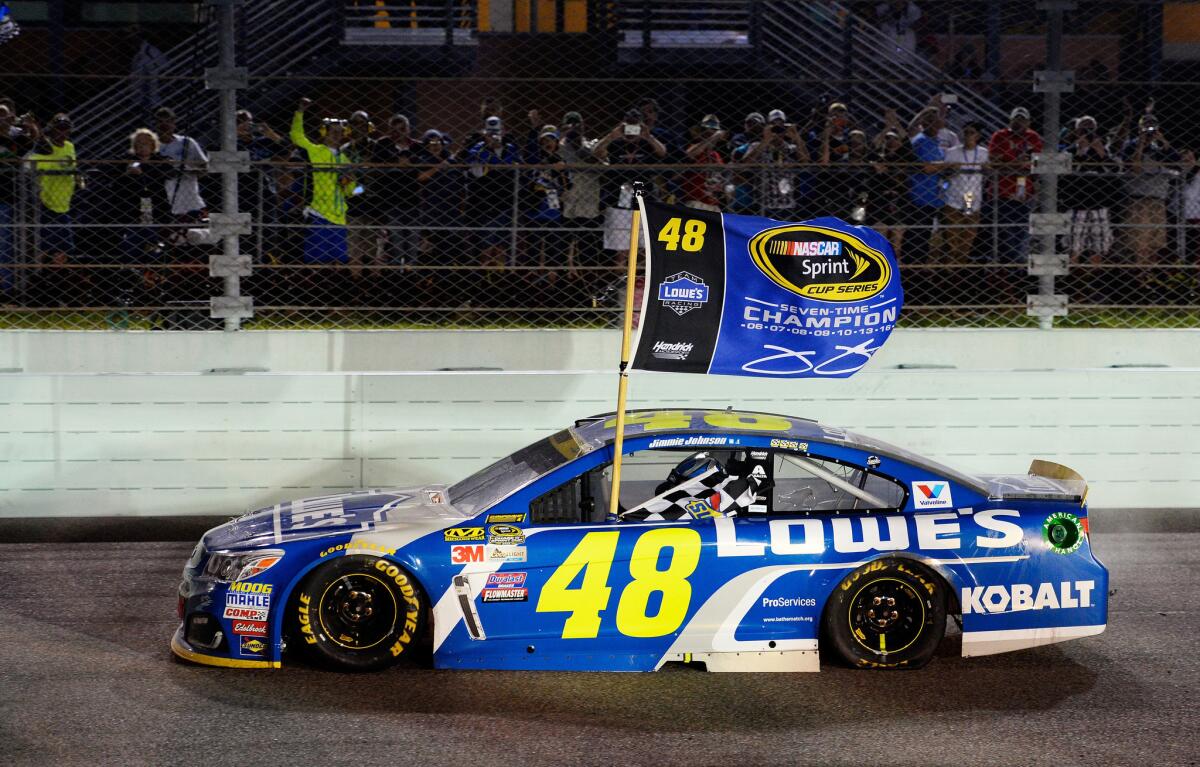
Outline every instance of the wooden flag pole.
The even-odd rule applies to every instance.
[[[631,236],[627,269],[626,296],[619,377],[614,449],[613,472],[609,515],[615,517],[618,511],[625,422],[629,362],[638,251],[638,243],[640,223],[640,192],[637,194],[639,206],[632,211]]]

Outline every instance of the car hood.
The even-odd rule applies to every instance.
[[[202,542],[206,550],[262,546],[369,530],[414,526],[434,528],[463,519],[463,515],[446,503],[447,489],[446,485],[429,485],[402,489],[366,490],[337,495],[300,499],[253,511],[210,530],[204,535]]]

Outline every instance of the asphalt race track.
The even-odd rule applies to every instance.
[[[1105,533],[1096,529],[1095,549],[1111,570],[1114,587],[1108,632],[1098,637],[991,658],[963,660],[953,637],[942,644],[941,656],[921,672],[879,673],[826,667],[820,674],[706,674],[683,666],[652,674],[466,672],[405,668],[372,675],[341,675],[300,666],[273,671],[240,671],[198,667],[173,661],[166,643],[175,627],[175,587],[191,543],[25,543],[0,545],[0,765],[344,765],[689,765],[1140,765],[1200,765],[1200,663],[1195,652],[1200,620],[1196,589],[1200,573],[1200,533]]]

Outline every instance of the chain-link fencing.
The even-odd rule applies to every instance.
[[[634,180],[663,201],[786,220],[832,215],[881,230],[896,248],[907,295],[903,323],[912,326],[1195,326],[1200,313],[1200,180],[1196,166],[1195,41],[1176,37],[1200,8],[1144,2],[741,2],[722,0],[472,2],[372,0],[314,3],[281,1],[198,7],[188,24],[103,27],[29,23],[2,49],[24,62],[0,82],[0,295],[0,327],[153,328],[613,327],[619,322]],[[90,36],[86,56],[72,38]]]

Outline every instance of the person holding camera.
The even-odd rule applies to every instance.
[[[263,121],[256,122],[252,113],[243,109],[236,112],[237,150],[247,152],[251,163],[251,172],[238,175],[238,206],[241,211],[250,211],[256,225],[261,226],[277,223],[276,201],[278,194],[276,173],[271,163],[287,160],[289,148],[285,139]],[[268,229],[265,233],[264,242],[273,242],[275,234]]]
[[[9,268],[14,262],[14,234],[13,223],[17,200],[19,160],[32,148],[33,140],[25,126],[32,118],[31,114],[24,116],[21,128],[16,125],[16,114],[7,104],[0,104],[0,303],[15,294],[17,283],[15,270]]]
[[[514,176],[517,170],[504,171],[501,166],[514,166],[520,162],[520,155],[516,146],[508,140],[500,116],[492,115],[485,120],[483,139],[466,149],[463,160],[469,165],[467,185],[468,205],[473,223],[485,230],[479,233],[479,259],[482,266],[503,266],[507,261],[507,252],[511,239],[511,230],[519,223],[514,221],[512,208],[519,181]]]
[[[726,192],[727,176],[719,167],[724,165],[724,160],[717,149],[728,137],[728,132],[721,129],[719,119],[713,113],[704,116],[699,125],[693,129],[693,140],[685,149],[685,154],[690,163],[709,167],[704,171],[690,171],[683,175],[682,186],[683,205],[690,207],[719,213],[730,195]]]
[[[1109,213],[1116,179],[1112,173],[1114,167],[1101,136],[1095,118],[1085,115],[1075,120],[1059,150],[1072,155],[1072,173],[1063,176],[1059,182],[1059,204],[1071,215],[1070,227],[1066,240],[1066,247],[1074,262],[1086,257],[1093,264],[1100,265],[1102,257],[1108,255],[1113,245],[1113,238]]]
[[[973,121],[962,126],[963,143],[945,150],[941,173],[946,180],[942,192],[943,205],[939,214],[939,227],[932,237],[930,250],[933,262],[963,264],[968,261],[977,233],[981,217],[984,189],[983,173],[987,166],[989,157],[987,147],[981,145],[984,129],[981,123]]]
[[[1126,242],[1136,264],[1151,265],[1159,261],[1159,253],[1166,245],[1167,201],[1171,194],[1172,179],[1179,172],[1171,166],[1181,162],[1181,156],[1171,145],[1154,114],[1148,113],[1139,118],[1137,135],[1128,139],[1122,150],[1122,159],[1128,166],[1130,175],[1126,179],[1125,190],[1128,198],[1125,211]]]
[[[785,113],[780,109],[769,111],[769,122],[761,131],[761,138],[736,148],[732,158],[735,163],[769,166],[747,171],[755,180],[757,211],[767,217],[779,220],[798,220],[809,217],[807,210],[801,210],[798,204],[800,196],[797,186],[797,173],[793,168],[798,163],[809,163],[810,157],[803,137],[795,124],[787,122]]]
[[[657,138],[643,121],[641,112],[637,108],[628,110],[622,122],[600,140],[593,149],[595,158],[612,166],[633,166],[664,162],[668,148]],[[654,195],[654,187],[647,175],[630,168],[622,168],[605,174],[604,190],[605,218],[603,245],[606,250],[616,251],[618,258],[629,251],[633,209],[636,204],[632,184],[639,180],[646,181],[647,195]]]
[[[289,136],[294,145],[305,152],[311,167],[311,196],[304,212],[308,225],[303,247],[303,261],[307,264],[347,264],[349,259],[346,225],[347,196],[355,184],[349,172],[349,160],[342,151],[345,135],[345,125],[341,119],[327,118],[322,122],[323,132],[321,143],[312,142],[305,134],[305,114],[312,101],[306,98],[301,99],[293,116]]]

